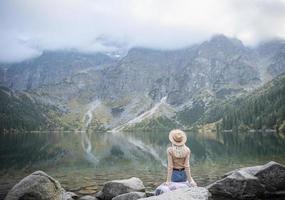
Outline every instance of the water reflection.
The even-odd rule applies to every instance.
[[[85,184],[95,184],[99,189],[106,180],[120,178],[126,178],[132,176],[137,176],[143,179],[147,187],[153,188],[165,179],[166,173],[166,149],[169,144],[168,137],[168,132],[144,132],[122,133],[98,133],[90,132],[52,132],[30,133],[18,133],[0,134],[0,186],[2,181],[12,181],[29,173],[35,170],[41,169],[58,178],[67,189],[80,187]],[[187,133],[188,137],[187,144],[190,148],[192,153],[190,161],[192,168],[192,173],[194,177],[200,185],[205,185],[215,180],[224,173],[233,169],[245,166],[261,164],[273,160],[285,164],[285,142],[284,135],[280,135],[276,133],[237,133],[236,132],[215,134]]]
[[[86,157],[87,160],[95,165],[96,165],[100,162],[99,161],[96,157],[92,152],[92,148],[91,139],[92,134],[89,133],[91,132],[82,131],[81,133],[80,131],[81,137],[81,142],[83,150],[85,151]]]

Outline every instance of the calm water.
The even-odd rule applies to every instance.
[[[166,172],[166,147],[169,145],[167,132],[143,132],[127,133],[63,132],[43,132],[39,133],[20,133],[0,134],[0,193],[2,198],[7,191],[18,181],[22,178],[35,170],[43,170],[60,181],[64,188],[68,190],[74,191],[79,194],[90,194],[95,193],[101,189],[102,185],[105,181],[130,177],[135,176],[141,178],[149,190],[153,189],[158,185],[165,180]],[[262,133],[231,133],[209,134],[188,133],[188,139],[187,144],[190,148],[192,152],[190,161],[192,174],[198,185],[206,185],[216,180],[227,171],[241,167],[262,164],[272,160],[285,164],[285,137],[276,133]]]

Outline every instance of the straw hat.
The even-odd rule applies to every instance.
[[[185,144],[187,140],[187,136],[186,136],[185,132],[179,129],[175,129],[171,131],[170,131],[169,135],[169,139],[171,143],[175,145],[180,146]]]

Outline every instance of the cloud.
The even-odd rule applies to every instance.
[[[96,51],[113,50],[122,45],[129,47],[134,46],[143,46],[153,48],[170,49],[182,47],[208,39],[213,34],[221,33],[231,37],[236,37],[242,40],[246,45],[254,45],[261,41],[268,40],[276,37],[285,38],[285,0],[202,0],[198,1],[190,0],[20,0],[0,0],[0,7],[0,54],[0,62],[10,62],[22,60],[26,58],[38,55],[43,50],[52,50],[68,48],[73,48],[83,51]]]

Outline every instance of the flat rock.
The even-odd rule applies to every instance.
[[[87,195],[81,197],[77,200],[97,200],[97,198],[93,196]]]
[[[127,193],[119,195],[113,198],[112,200],[135,200],[146,197],[146,194],[143,192],[129,192],[131,193]]]
[[[278,163],[272,161],[264,165],[243,168],[231,171],[225,174],[224,178],[215,182],[206,187],[210,191],[214,198],[239,199],[254,199],[263,198],[278,197],[278,194],[281,198],[284,194],[283,192],[285,189],[285,167]]]
[[[18,183],[10,190],[5,198],[5,200],[21,200],[25,199],[36,200],[60,200],[64,199],[64,194],[65,192],[58,181],[53,178],[42,171],[36,171],[23,179]]]
[[[111,200],[112,198],[122,194],[133,192],[145,192],[145,187],[140,179],[135,177],[133,177],[129,179],[119,180],[115,180],[105,183],[102,191],[104,195],[104,199],[107,200]]]
[[[146,198],[142,198],[141,200],[208,200],[210,197],[211,196],[207,189],[203,187],[192,187],[190,188],[184,188],[175,190],[170,192],[164,193],[158,196],[154,196]]]

